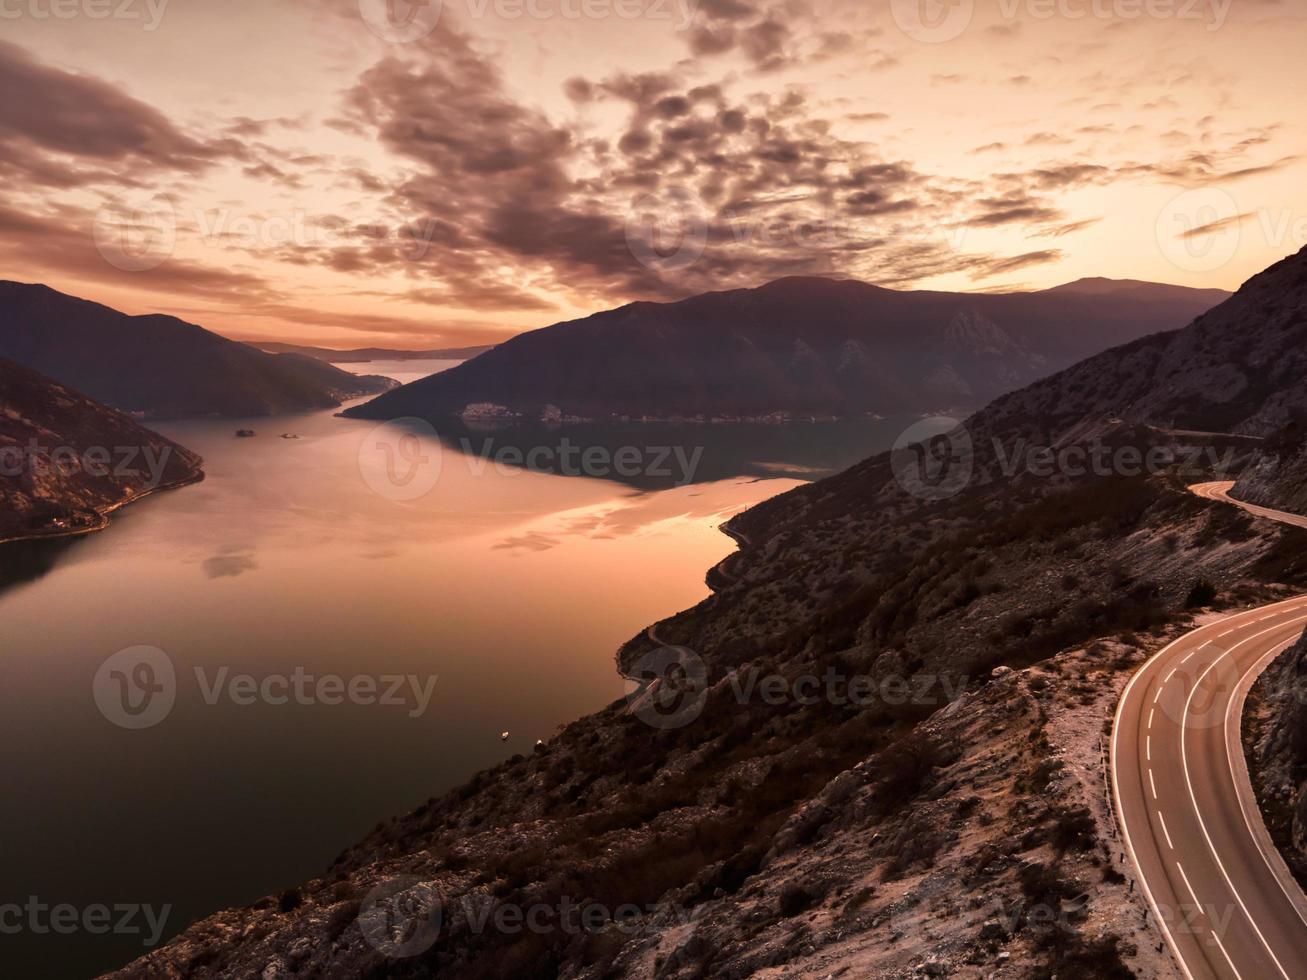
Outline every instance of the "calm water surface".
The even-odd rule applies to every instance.
[[[716,427],[589,433],[596,443],[650,445],[679,439],[708,448],[694,484],[648,493],[614,482],[491,466],[450,437],[396,443],[394,464],[439,460],[438,477],[427,494],[403,501],[374,453],[375,425],[320,413],[264,419],[170,423],[157,428],[206,457],[206,482],[151,498],[119,513],[107,531],[81,540],[0,551],[0,734],[4,735],[0,902],[170,906],[165,937],[218,908],[242,904],[314,876],[379,821],[409,809],[625,694],[611,659],[618,645],[652,623],[705,597],[704,572],[735,547],[716,527],[736,511],[890,443],[903,426],[887,422],[842,428]],[[411,675],[434,687],[424,711],[410,692],[401,705],[208,702],[196,669],[208,685],[233,675]],[[107,657],[142,644],[163,650],[176,671],[176,704],[154,727],[130,731],[108,721],[93,696],[94,678]],[[85,977],[121,965],[144,951],[137,936],[41,935],[0,936],[0,977]],[[347,365],[352,370],[412,380],[453,363],[407,362]],[[496,448],[561,437],[548,431],[489,436]],[[233,437],[242,426],[258,431],[252,440]]]
[[[617,646],[648,624],[704,597],[703,572],[734,547],[716,526],[733,512],[794,485],[794,481],[735,479],[642,495],[615,483],[472,465],[442,446],[439,482],[425,497],[404,503],[376,493],[360,475],[359,448],[374,425],[318,414],[271,419],[168,424],[158,428],[206,457],[206,482],[146,500],[120,513],[107,531],[52,550],[48,571],[0,593],[0,729],[5,733],[1,901],[170,904],[169,935],[214,909],[247,902],[315,875],[373,826],[552,734],[558,726],[624,695],[611,658]],[[212,683],[224,667],[230,674],[409,675],[438,678],[427,710],[414,718],[415,696],[402,706],[207,703],[195,667]],[[177,669],[177,700],[170,714],[153,728],[129,731],[106,721],[91,694],[97,668],[113,653],[140,644],[163,649]],[[142,951],[139,938],[0,935],[0,976],[83,977],[122,964]],[[258,430],[254,439],[233,438],[242,424]]]

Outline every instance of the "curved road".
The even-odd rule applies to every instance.
[[[1111,743],[1113,787],[1119,825],[1149,906],[1185,975],[1193,980],[1307,980],[1307,901],[1270,839],[1257,807],[1241,749],[1240,724],[1245,695],[1263,669],[1307,628],[1306,596],[1234,615],[1183,636],[1149,660],[1131,679],[1118,706]],[[1231,482],[1193,486],[1192,491],[1207,499],[1237,505],[1261,517],[1307,527],[1307,518],[1243,504],[1228,497]]]

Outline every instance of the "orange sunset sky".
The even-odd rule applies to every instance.
[[[795,274],[845,275],[900,288],[971,290],[1038,288],[1096,275],[1228,288],[1307,243],[1307,163],[1302,154],[1304,0],[593,0],[275,0],[0,0],[1,277],[42,283],[134,313],[168,312],[237,338],[412,348],[477,344],[636,299],[668,299]]]

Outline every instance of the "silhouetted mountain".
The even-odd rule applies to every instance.
[[[0,514],[0,539],[91,531],[107,525],[108,513],[150,492],[201,478],[201,458],[174,442],[144,428],[119,411],[107,407],[14,362],[0,358]]]
[[[0,354],[63,382],[97,400],[130,413],[156,418],[213,415],[235,417],[264,415],[337,406],[345,398],[385,391],[395,383],[389,379],[357,376],[306,357],[268,354],[167,315],[130,316],[102,305],[68,296],[42,285],[0,282]]]
[[[436,359],[467,360],[478,356],[492,349],[496,345],[489,345],[421,350],[402,350],[373,347],[340,350],[278,342],[257,342],[250,345],[265,352],[280,354],[284,353],[299,354],[330,363],[362,363],[377,360],[403,360]]]
[[[1178,287],[1126,284],[1118,291],[1094,288],[994,295],[896,291],[849,280],[789,277],[758,288],[705,294],[670,304],[642,302],[520,335],[470,362],[395,390],[347,413],[358,418],[417,416],[432,419],[464,412],[468,405],[501,406],[523,416],[688,418],[693,417],[761,417],[775,413],[834,417],[925,411],[980,404],[1105,348],[1187,323],[1226,294]]]

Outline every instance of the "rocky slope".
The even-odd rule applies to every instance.
[[[99,304],[77,299],[40,285],[0,282],[0,354],[127,413],[150,417],[219,416],[242,417],[333,407],[350,397],[381,392],[395,385],[390,379],[357,376],[302,355],[270,355],[167,315],[129,316]]]
[[[1307,638],[1307,634],[1297,644],[1280,656],[1258,681],[1248,700],[1252,711],[1245,716],[1246,734],[1252,736],[1248,753],[1255,786],[1271,835],[1300,883],[1307,887]]]
[[[1307,515],[1307,428],[1295,421],[1271,436],[1250,466],[1242,473],[1232,493],[1238,499],[1275,509]]]
[[[1024,417],[1059,432],[1087,420],[1111,416],[1165,428],[1237,433],[1262,437],[1274,435],[1307,411],[1307,252],[1306,248],[1249,280],[1237,293],[1182,330],[1148,337],[1093,357],[1040,384],[997,400],[983,415],[996,422],[1018,424]]]
[[[1073,285],[1037,294],[980,295],[897,291],[855,282],[791,277],[758,288],[706,294],[675,303],[638,303],[518,336],[470,362],[385,395],[347,414],[369,418],[419,416],[435,420],[487,403],[534,420],[546,413],[578,418],[756,418],[778,413],[834,417],[926,411],[952,406],[976,406],[1107,347],[1183,325],[1227,296],[1224,292],[1135,283],[1118,290]]]
[[[179,445],[136,424],[133,420],[9,360],[0,361],[0,539],[84,532],[105,526],[110,512],[153,491],[201,479],[201,458]]]
[[[1301,383],[1295,374],[1231,373],[1218,393],[1188,385],[1182,365],[1210,374],[1205,349],[1220,333],[1201,320],[1183,332],[1117,349],[996,403],[928,446],[891,452],[757,506],[729,523],[742,551],[714,574],[712,597],[634,637],[617,655],[634,693],[413,813],[381,825],[316,880],[243,909],[218,913],[117,975],[130,978],[255,976],[637,978],[1010,976],[1022,978],[1168,976],[1170,968],[1113,836],[1099,754],[1117,692],[1142,659],[1192,623],[1196,606],[1258,603],[1307,586],[1307,531],[1257,526],[1245,512],[1200,501],[1185,486],[1247,461],[1258,427]],[[1272,351],[1285,336],[1284,316],[1307,288],[1299,275],[1257,279],[1211,316],[1244,325],[1243,352]],[[1176,434],[1217,414],[1233,420],[1237,436]],[[1030,465],[1030,446],[1055,447],[1053,466]],[[1107,467],[1082,466],[1089,450],[1102,451]]]

